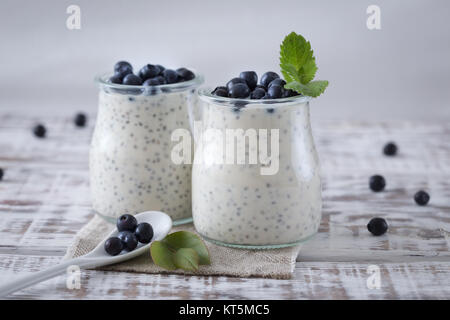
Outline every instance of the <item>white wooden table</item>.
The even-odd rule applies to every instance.
[[[250,279],[219,277],[196,277],[172,275],[156,275],[93,271],[82,271],[81,290],[66,289],[66,275],[61,276],[16,293],[9,297],[15,299],[181,299],[387,299],[415,299],[450,298],[450,123],[375,123],[322,121],[313,124],[313,128],[321,160],[324,182],[324,197],[323,220],[318,235],[303,247],[292,280]],[[0,184],[0,281],[29,272],[34,272],[58,263],[75,234],[93,215],[90,208],[88,177],[88,146],[93,127],[94,115],[90,115],[89,128],[79,129],[72,124],[72,113],[59,117],[48,111],[37,115],[0,111],[0,165],[6,172]],[[387,218],[390,228],[387,235],[375,237],[367,233],[366,224],[374,215]],[[387,181],[386,192],[374,193],[368,189],[368,177],[377,173],[384,175]],[[374,264],[380,271],[380,289],[369,289],[366,283],[369,276],[367,267]],[[428,190],[432,198],[428,206],[420,207],[413,202],[413,194],[420,189]],[[399,145],[400,153],[395,157],[384,157],[381,152],[383,145],[392,139]],[[48,127],[48,138],[38,139],[31,134],[31,128],[37,119]]]

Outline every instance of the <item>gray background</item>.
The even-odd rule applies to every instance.
[[[76,109],[93,113],[96,109],[96,88],[93,82],[94,75],[111,69],[116,60],[125,59],[139,66],[145,63],[159,63],[172,67],[189,66],[202,71],[211,86],[222,84],[242,70],[252,69],[261,72],[269,70],[279,71],[278,62],[279,45],[284,36],[291,31],[301,33],[312,43],[319,69],[316,78],[329,80],[331,84],[326,93],[312,103],[313,117],[320,118],[397,120],[450,120],[450,1],[405,0],[375,1],[354,0],[344,1],[245,1],[241,0],[211,1],[176,1],[172,0],[156,1],[56,1],[1,1],[0,3],[0,28],[1,36],[0,107],[28,112],[31,108],[61,112]],[[71,3],[81,6],[81,30],[70,31],[66,27],[66,9]],[[369,31],[366,26],[366,7],[375,3],[381,7],[381,30]]]

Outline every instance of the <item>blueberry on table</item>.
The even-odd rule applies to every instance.
[[[273,85],[277,85],[282,87],[283,89],[286,82],[286,81],[280,78],[277,78],[273,80],[268,84],[268,88],[269,88]]]
[[[269,72],[271,71],[264,73],[262,77],[261,76],[260,84],[265,87],[268,88],[268,85],[274,80],[278,78],[280,78],[278,74],[274,72]]]
[[[152,239],[154,234],[152,226],[149,224],[144,222],[137,225],[135,232],[135,235],[138,241],[145,244],[150,243]]]
[[[383,235],[388,229],[388,225],[385,219],[378,217],[374,217],[376,218],[372,218],[367,225],[367,227],[368,231],[372,233],[373,235],[378,236]]]
[[[417,204],[421,206],[424,206],[429,202],[430,198],[429,194],[426,192],[422,190],[420,190],[414,195],[414,199]]]
[[[245,71],[240,73],[239,78],[244,79],[250,89],[250,90],[254,90],[256,88],[258,79],[256,72],[252,71]]]
[[[123,79],[123,84],[126,85],[142,85],[142,80],[140,77],[133,74],[127,74]]]
[[[116,84],[122,84],[123,80],[123,76],[120,74],[116,74],[114,75],[109,78],[109,82]]]
[[[46,128],[42,124],[38,124],[33,128],[33,132],[36,137],[40,138],[44,138],[46,135]]]
[[[123,248],[127,251],[132,251],[137,247],[138,241],[136,236],[133,232],[127,231],[121,231],[123,232],[119,232],[118,237],[122,242],[123,246]]]
[[[114,67],[114,72],[117,74],[121,74],[123,75],[128,74],[133,72],[133,70],[132,66],[129,62],[125,61],[120,61],[116,63]]]
[[[383,176],[379,175],[375,175],[369,178],[369,186],[372,191],[377,192],[383,191],[386,185],[386,182]]]
[[[160,73],[160,69],[156,66],[154,65],[148,64],[146,65],[140,69],[138,76],[144,81],[148,79],[156,77]]]
[[[231,80],[227,82],[226,86],[228,90],[229,91],[230,91],[232,86],[239,83],[246,84],[244,85],[248,86],[246,81],[244,79],[240,78],[235,78],[231,79]]]
[[[121,215],[117,220],[117,228],[119,232],[124,231],[129,231],[134,232],[137,226],[137,222],[136,218],[132,215],[128,214],[123,214],[125,215]]]
[[[264,89],[260,88],[255,88],[251,93],[250,98],[253,99],[261,99],[266,95],[266,91]]]
[[[114,256],[118,255],[123,249],[123,244],[121,240],[117,237],[111,237],[105,241],[104,247],[106,252],[111,255]]]
[[[187,81],[191,80],[195,78],[195,74],[190,70],[186,68],[180,68],[175,71],[178,73],[179,78],[183,80],[183,81]]]
[[[392,142],[390,142],[386,144],[383,149],[383,153],[388,156],[392,156],[396,155],[398,149],[396,145]]]
[[[175,71],[170,69],[166,69],[163,71],[163,75],[165,79],[168,84],[176,83],[178,80],[178,73]]]
[[[164,77],[160,76],[156,76],[156,77],[149,79],[145,80],[143,84],[145,86],[153,86],[166,84],[166,81]]]
[[[267,92],[268,96],[272,99],[275,99],[282,98],[284,91],[284,90],[281,86],[277,85],[273,85],[269,87]]]
[[[246,83],[237,83],[232,86],[231,87],[229,91],[229,97],[234,98],[247,98],[250,94],[250,90]]]
[[[87,119],[86,115],[83,113],[77,113],[75,117],[74,122],[77,127],[84,127],[86,125]]]

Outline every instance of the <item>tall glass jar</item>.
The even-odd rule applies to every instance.
[[[172,132],[177,129],[191,130],[192,112],[197,101],[196,89],[203,81],[202,75],[197,74],[191,81],[149,87],[121,85],[113,84],[107,81],[110,75],[99,76],[96,80],[100,88],[98,113],[90,150],[90,183],[93,208],[102,216],[114,218],[124,213],[135,213],[151,210],[163,211],[172,217],[175,224],[191,221],[191,164],[177,164],[172,161],[171,154],[175,142],[171,139]]]
[[[295,245],[304,241],[314,235],[318,230],[321,218],[321,183],[318,157],[312,137],[309,113],[309,98],[301,96],[270,100],[240,100],[218,97],[210,94],[210,89],[199,89],[201,116],[201,122],[196,123],[196,146],[192,176],[193,219],[196,230],[206,239],[223,245],[250,248],[273,248]]]

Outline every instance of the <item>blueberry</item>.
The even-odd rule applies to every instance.
[[[385,188],[386,184],[384,177],[380,175],[375,175],[369,178],[369,186],[372,191],[377,192],[381,191]]]
[[[383,235],[388,229],[388,225],[385,219],[378,217],[374,217],[376,218],[372,218],[367,225],[367,227],[368,231],[372,233],[373,235],[378,236]]]
[[[144,223],[139,223],[135,231],[135,235],[136,235],[138,241],[145,244],[150,242],[152,239],[154,234],[152,226],[149,224],[144,222]]]
[[[273,85],[269,87],[267,92],[268,96],[272,99],[275,99],[282,98],[284,91],[282,87],[278,85]]]
[[[0,169],[0,181],[1,181],[4,175],[4,171],[1,167]]]
[[[156,66],[154,65],[148,64],[146,65],[140,69],[138,76],[144,81],[148,79],[156,77],[160,73],[160,69]]]
[[[114,69],[115,74],[121,74],[123,75],[128,74],[133,72],[133,70],[132,66],[129,62],[125,61],[120,61],[115,64]]]
[[[268,108],[266,111],[269,113],[274,113],[274,108]]]
[[[116,74],[112,76],[109,79],[110,82],[116,84],[122,84],[123,78],[124,77],[120,74]]]
[[[175,71],[170,69],[166,69],[163,71],[163,75],[165,79],[168,84],[176,83],[178,80],[178,73]]]
[[[115,256],[119,254],[123,249],[123,244],[121,240],[117,237],[111,237],[105,241],[105,243],[104,247],[106,252],[111,255]]]
[[[293,96],[297,96],[298,94],[297,92],[291,89],[285,89],[283,94],[283,98],[291,97]]]
[[[246,83],[237,83],[233,85],[229,91],[229,97],[234,98],[247,98],[250,94],[250,90]]]
[[[166,81],[164,77],[162,76],[156,76],[156,77],[149,79],[145,80],[143,84],[145,86],[153,86],[166,84]]]
[[[242,83],[248,86],[246,81],[244,79],[240,78],[235,78],[231,79],[231,80],[227,82],[226,86],[228,90],[229,91],[230,91],[232,86],[238,83]]]
[[[414,195],[414,199],[417,204],[421,206],[424,206],[429,202],[430,198],[429,194],[426,192],[422,190],[420,190]]]
[[[219,90],[216,90],[214,94],[221,97],[228,97],[228,90],[221,89],[217,89]]]
[[[383,153],[388,156],[392,156],[396,155],[398,149],[396,145],[392,142],[390,142],[386,144],[383,149]]]
[[[260,84],[267,88],[270,83],[271,82],[276,79],[279,78],[280,78],[278,74],[274,72],[269,72],[271,71],[264,73],[260,80]]]
[[[140,77],[133,74],[127,74],[123,79],[123,84],[126,85],[142,85],[142,80]]]
[[[74,122],[77,127],[84,127],[86,125],[87,119],[86,115],[83,113],[79,113],[75,115]]]
[[[215,88],[212,92],[212,94],[223,97],[228,97],[228,89],[226,87],[222,86],[219,86]]]
[[[195,74],[191,71],[186,68],[180,68],[175,71],[178,73],[179,78],[183,80],[183,81],[187,81],[191,80],[195,78]]]
[[[33,128],[33,132],[36,137],[40,138],[44,138],[46,135],[46,128],[42,124],[38,124]]]
[[[129,231],[123,231],[118,233],[118,238],[122,241],[124,249],[127,251],[133,251],[137,246],[138,242],[137,238],[135,234]]]
[[[165,67],[161,65],[160,66],[159,64],[155,66],[158,67],[160,71],[159,75],[163,75],[162,74],[165,69]]]
[[[260,88],[257,88],[251,92],[250,98],[253,99],[261,99],[266,95],[266,91],[264,89]]]
[[[254,90],[256,88],[258,79],[256,72],[252,71],[243,71],[245,72],[241,72],[239,76],[240,78],[245,80],[250,90]]]
[[[119,232],[124,231],[129,231],[134,232],[136,228],[137,224],[137,221],[135,217],[129,214],[123,214],[125,215],[121,215],[117,220],[117,228]]]
[[[260,84],[258,84],[255,89],[258,88],[265,89],[263,90],[267,91],[267,88],[264,86]]]
[[[280,78],[277,78],[273,80],[268,84],[268,88],[269,88],[273,85],[277,85],[282,87],[283,89],[286,82],[286,81]]]

